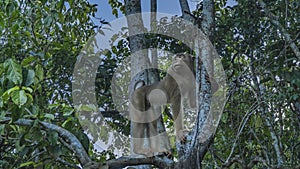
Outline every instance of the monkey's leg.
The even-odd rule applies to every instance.
[[[133,144],[132,142],[133,147],[133,151],[135,154],[139,154],[149,156],[153,156],[151,149],[145,147],[146,144],[145,139],[147,139],[147,135],[145,134],[148,129],[149,131],[149,128],[146,123],[138,123],[132,122],[132,138]]]
[[[186,136],[188,131],[184,129],[183,118],[182,112],[183,113],[182,105],[180,97],[173,100],[172,101],[172,107],[171,105],[173,115],[174,117],[174,122],[176,135],[177,141],[178,139],[181,143],[185,143],[186,139]]]
[[[149,145],[151,151],[153,152],[157,152],[158,146],[157,142],[158,142],[157,138],[156,138],[158,134],[157,121],[158,120],[155,120],[153,121],[149,123],[148,122],[148,126],[149,130],[147,132],[148,138],[147,138],[150,144]]]
[[[159,125],[163,125],[161,116],[160,118],[156,120],[150,123],[149,122],[150,140],[150,147],[152,151],[153,153],[154,151],[154,155],[163,156],[165,156],[171,159],[173,156],[171,151],[170,142],[170,141],[166,132],[165,129],[163,129],[161,128],[165,126],[161,126]]]

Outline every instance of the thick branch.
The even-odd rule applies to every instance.
[[[247,163],[239,156],[236,156],[232,158],[227,162],[222,165],[222,168],[228,168],[234,164],[235,163],[237,163],[241,165],[243,169],[244,168],[252,168],[258,163],[262,163],[264,165],[269,167],[264,159],[259,157],[256,157],[252,160],[251,160],[249,164],[245,164]]]
[[[157,18],[156,14],[157,10],[157,0],[151,0],[151,19],[150,17],[151,23],[151,32],[155,33],[156,31],[157,33]],[[158,67],[158,62],[157,49],[154,49],[158,47],[156,46],[155,45],[153,49],[151,49],[151,56],[152,60],[150,61],[153,63],[151,63],[154,68],[158,68],[157,65]]]
[[[127,157],[122,157],[120,158],[107,161],[106,164],[107,166],[108,164],[109,168],[120,168],[128,166],[142,165],[147,164],[151,164],[156,166],[157,167],[165,169],[168,168],[174,168],[174,161],[171,160],[165,157],[164,158],[160,157],[156,157],[140,158],[134,158],[129,156]]]
[[[277,26],[280,31],[283,35],[285,39],[286,40],[298,59],[300,59],[300,52],[298,48],[294,42],[293,41],[290,35],[284,28],[276,18],[276,16],[266,8],[266,5],[263,0],[259,0],[258,2],[265,12],[267,16],[275,26]]]
[[[190,15],[189,14],[191,13],[189,7],[187,0],[179,0],[181,8],[182,13],[182,17],[186,20],[191,21],[189,22],[194,22],[194,18]]]
[[[187,0],[179,0],[181,8],[182,14],[183,15],[187,14],[186,13],[186,12],[189,13],[190,13],[190,11]]]
[[[222,165],[222,168],[226,168],[229,167],[235,163],[239,163],[242,167],[242,168],[246,168],[247,166],[243,160],[238,156],[236,156],[232,158],[227,162]]]
[[[71,133],[65,129],[53,124],[45,122],[40,122],[41,125],[46,128],[58,132],[61,137],[66,140],[68,140],[68,148],[72,150],[76,155],[77,158],[83,166],[89,166],[89,168],[99,168],[101,165],[101,168],[105,168],[102,163],[96,163],[92,162],[79,140]],[[174,166],[174,162],[171,160],[164,157],[164,158],[159,157],[145,158],[136,158],[132,157],[128,156],[130,157],[122,157],[120,158],[107,161],[106,164],[110,168],[119,168],[133,165],[150,164],[154,165],[161,168],[165,168],[172,167]],[[34,120],[23,119],[19,119],[12,124],[23,126],[32,126],[34,122]],[[0,121],[0,124],[6,124],[10,122],[11,120],[12,119],[7,117]],[[64,140],[62,144],[65,144]]]
[[[84,165],[87,163],[91,162],[91,160],[85,150],[81,143],[77,138],[76,136],[75,136],[70,132],[63,128],[53,124],[45,122],[39,122],[42,126],[48,129],[53,130],[59,133],[60,136],[68,141],[68,142],[70,146],[68,147],[73,149],[70,149],[74,152],[77,158],[80,162],[83,166]],[[34,124],[34,120],[22,119],[16,120],[18,121],[13,122],[13,124],[23,126],[31,126]],[[5,124],[10,122],[12,118],[6,117],[2,120],[1,119],[0,124]]]
[[[137,158],[134,156],[125,156],[120,158],[107,161],[106,164],[93,162],[89,157],[79,140],[70,132],[65,129],[53,124],[45,122],[39,122],[42,126],[50,130],[53,130],[59,133],[59,134],[63,139],[68,140],[68,144],[69,144],[68,148],[72,150],[76,155],[77,158],[83,166],[90,168],[90,169],[95,168],[120,168],[128,166],[134,166],[138,165],[149,164],[154,165],[160,168],[174,168],[175,162],[165,157],[158,157],[158,156],[146,158]],[[15,125],[26,126],[31,126],[34,124],[34,120],[24,119],[20,119],[12,123]],[[0,124],[6,124],[10,122],[12,118],[6,117],[0,121]],[[62,159],[59,158],[55,159],[65,164],[67,164],[68,163]],[[65,144],[64,140],[62,144]]]

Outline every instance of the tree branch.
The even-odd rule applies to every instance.
[[[190,15],[188,14],[192,12],[190,11],[189,6],[187,0],[179,0],[181,8],[182,15],[183,19],[190,21],[190,22],[194,22],[194,18]]]
[[[61,163],[72,168],[79,169],[80,169],[80,167],[74,164],[72,164],[66,161],[59,157],[56,159],[56,160]]]
[[[84,166],[87,163],[91,162],[91,160],[85,150],[81,143],[77,138],[77,137],[67,130],[59,126],[49,123],[40,121],[39,123],[44,127],[51,130],[58,132],[61,137],[67,140],[70,146],[69,147],[75,154],[80,163]],[[34,124],[34,120],[24,119],[20,119],[14,122],[13,123],[13,124],[23,126],[31,126]],[[11,120],[12,119],[8,117],[4,117],[0,122],[0,124],[6,124],[10,122]]]
[[[277,159],[277,167],[280,168],[282,167],[283,162],[283,158],[281,152],[281,145],[282,145],[279,140],[274,129],[271,124],[271,122],[268,116],[267,117],[268,107],[264,101],[264,100],[268,100],[265,97],[266,90],[264,84],[260,84],[258,81],[258,76],[257,76],[254,68],[252,63],[254,62],[254,58],[252,57],[250,57],[251,61],[250,67],[252,74],[253,74],[252,79],[254,83],[256,98],[259,105],[258,105],[262,113],[261,114],[262,118],[263,117],[270,132],[271,137],[273,141],[273,145],[276,153]]]
[[[257,163],[261,163],[266,166],[272,168],[272,167],[267,165],[266,161],[262,158],[260,157],[256,157],[252,160],[250,161],[248,165],[246,163],[241,157],[237,155],[238,156],[236,156],[232,158],[228,161],[224,163],[223,162],[222,168],[228,168],[235,163],[237,163],[241,165],[243,169],[244,168],[253,168]]]
[[[80,164],[85,168],[94,169],[104,169],[108,168],[112,169],[116,168],[120,168],[128,166],[132,166],[148,164],[154,165],[159,168],[174,168],[176,163],[166,157],[156,156],[152,157],[138,158],[135,156],[127,156],[121,157],[117,159],[110,160],[105,163],[100,163],[92,161],[86,152],[80,141],[70,132],[63,128],[59,126],[49,123],[40,121],[39,124],[40,124],[47,129],[57,131],[61,137],[59,141],[69,149],[75,153],[76,157],[80,162]],[[11,124],[22,126],[32,126],[35,121],[27,119],[19,119]],[[11,118],[5,117],[0,120],[0,124],[8,124],[11,122]],[[55,159],[62,163],[70,166],[74,166],[60,158]],[[67,140],[67,142],[63,140]]]
[[[235,163],[239,163],[242,167],[242,168],[246,168],[247,166],[243,160],[238,156],[236,156],[232,158],[227,162],[222,165],[222,168],[227,168],[231,166],[231,165]]]
[[[143,158],[135,158],[132,156],[125,156],[120,158],[107,161],[107,163],[106,163],[109,167],[110,168],[119,168],[129,166],[145,164],[151,164],[156,166],[156,167],[164,169],[169,168],[174,168],[174,166],[175,162],[171,160],[166,157],[158,157],[158,156]]]

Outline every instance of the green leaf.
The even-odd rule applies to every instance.
[[[29,57],[28,57],[22,60],[21,65],[24,67],[31,66],[31,64],[32,64],[36,61],[36,57],[32,56],[31,56]]]
[[[5,92],[4,92],[3,96],[4,95],[7,93],[8,97],[13,91],[20,90],[20,87],[19,86],[15,86],[15,87],[9,89]]]
[[[224,123],[226,123],[228,119],[228,113],[223,113],[221,117],[221,121]]]
[[[91,104],[87,105],[82,105],[80,108],[81,111],[96,111],[97,107],[96,109],[95,105]]]
[[[24,167],[33,165],[35,163],[33,161],[29,161],[29,162],[22,163],[20,166],[20,167]]]
[[[27,77],[25,82],[25,86],[30,86],[34,81],[35,74],[34,70],[30,70],[32,69],[28,70]]]
[[[22,83],[22,71],[21,66],[11,59],[8,59],[5,63],[5,68],[6,66],[8,68],[7,72],[8,72],[7,78],[14,83],[14,84],[19,85]]]
[[[34,92],[33,91],[33,89],[29,87],[24,87],[23,85],[22,89],[28,91],[30,93]]]
[[[0,63],[0,75],[2,75],[5,71],[5,67],[3,63]]]
[[[16,147],[16,151],[21,152],[23,151],[25,147],[24,142],[25,142],[24,139],[24,134],[22,134],[19,139],[18,138],[15,145]]]
[[[74,111],[74,109],[70,107],[65,107],[67,108],[64,108],[63,112],[63,116],[70,116]]]
[[[72,121],[73,119],[74,118],[70,117],[62,124],[62,128],[63,126],[65,128],[67,123]]]
[[[50,145],[54,145],[53,146],[57,144],[58,137],[58,133],[55,131],[49,131],[48,134],[48,139],[50,143]]]
[[[25,91],[24,90],[20,90],[18,91],[14,91],[11,96],[13,102],[20,107],[26,103],[27,101],[27,96]]]
[[[53,19],[51,15],[49,15],[45,18],[44,23],[46,27],[50,27],[50,26],[52,23]]]
[[[55,118],[53,114],[47,114],[49,113],[45,114],[45,116],[43,117],[50,119],[50,120],[54,120],[54,118]]]
[[[259,117],[257,117],[255,121],[255,128],[258,129],[262,126],[263,123],[261,118]]]
[[[117,9],[113,9],[112,12],[113,15],[117,17],[118,17],[118,10]]]
[[[44,76],[44,72],[42,66],[38,64],[38,65],[35,66],[35,72],[38,82],[43,80]]]
[[[49,106],[49,109],[55,108],[58,108],[61,104],[56,103],[54,104],[49,104],[48,108]]]
[[[27,100],[26,104],[31,104],[33,101],[33,96],[31,94],[27,93],[26,92]]]
[[[298,97],[299,99],[299,94],[293,94],[292,97],[293,100],[296,101],[297,101]]]
[[[57,4],[57,8],[59,9],[59,12],[61,12],[64,6],[63,3],[64,5],[64,0],[60,0]]]
[[[12,27],[12,34],[15,34],[19,28],[19,26],[20,25],[16,24]]]
[[[4,98],[0,97],[0,107],[1,109],[4,105],[3,99]]]
[[[4,135],[5,132],[5,125],[0,125],[0,135]],[[1,117],[1,116],[0,116]],[[1,119],[1,118],[0,118]]]

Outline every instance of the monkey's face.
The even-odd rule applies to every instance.
[[[181,74],[187,73],[187,71],[191,71],[195,70],[193,68],[194,64],[194,60],[192,56],[188,54],[178,54],[174,56],[171,67],[172,68],[174,72]]]

